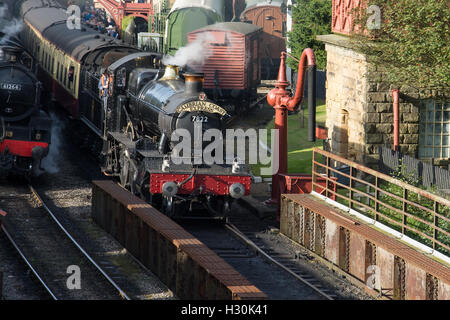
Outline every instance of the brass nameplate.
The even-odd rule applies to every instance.
[[[201,111],[211,113],[217,113],[223,116],[227,114],[226,110],[215,104],[210,102],[204,101],[192,101],[179,106],[176,110],[177,113],[186,112],[192,112]]]

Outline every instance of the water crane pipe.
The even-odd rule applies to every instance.
[[[282,52],[280,65],[277,82],[275,84],[275,88],[270,91],[267,96],[267,101],[275,110],[275,129],[278,130],[278,138],[275,144],[273,153],[275,158],[278,154],[278,171],[273,174],[272,181],[271,203],[278,203],[280,194],[280,174],[287,174],[287,112],[297,110],[303,98],[305,76],[306,74],[305,69],[309,69],[309,88],[308,92],[309,98],[309,126],[309,141],[315,141],[315,72],[316,66],[314,53],[312,49],[308,48],[304,50],[300,59],[298,70],[298,77],[295,96],[291,96],[291,92],[285,89],[290,85],[286,78],[286,53]]]
[[[289,97],[286,102],[286,107],[287,105],[288,110],[293,111],[297,110],[299,106],[303,99],[304,85],[305,81],[305,70],[308,67],[309,70],[316,67],[315,56],[313,50],[308,48],[303,51],[298,67],[298,76],[295,97]],[[314,83],[309,85],[312,87]]]

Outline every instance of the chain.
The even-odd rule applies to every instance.
[[[403,259],[399,258],[400,279],[401,283],[400,292],[400,298],[401,300],[405,300],[406,286],[406,281],[405,262]]]
[[[321,224],[320,223],[321,231],[321,251],[320,255],[323,256],[325,255],[325,243],[326,235],[325,237],[326,231],[326,220],[324,217],[320,216]]]
[[[350,231],[346,229],[345,230],[345,271],[348,272],[349,272],[350,258],[349,256],[350,252]]]
[[[311,212],[310,211],[309,220],[310,220],[309,225],[309,230],[311,235],[310,238],[309,249],[313,251],[314,251],[315,233],[315,213]]]
[[[377,265],[377,249],[375,244],[372,244],[372,259],[373,265]]]
[[[438,300],[439,296],[438,295],[438,278],[433,276],[433,300]]]
[[[427,300],[437,300],[438,298],[438,279],[432,275],[427,273],[426,278],[426,290]]]

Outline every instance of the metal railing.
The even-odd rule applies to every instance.
[[[339,189],[335,191],[327,187],[323,194],[328,198],[334,198],[338,202],[397,231],[442,253],[450,256],[450,201],[422,189],[413,186],[392,177],[328,152],[315,148],[313,152],[313,164],[312,168],[313,182],[313,188],[318,187],[317,178],[324,178],[329,182],[335,183]],[[330,180],[337,177],[337,181]],[[323,187],[323,183],[319,186]]]

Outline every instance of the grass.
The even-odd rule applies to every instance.
[[[412,215],[406,218],[406,225],[415,230],[405,230],[406,235],[430,247],[433,245],[432,241],[417,232],[421,232],[433,238],[433,227],[419,220],[434,224],[433,215],[417,206],[408,203],[404,209],[401,200],[393,198],[390,194],[403,197],[403,188],[395,184],[381,180],[380,187],[379,198],[380,202],[378,206],[378,221],[391,228],[402,233],[402,223],[403,215],[390,208],[398,209],[401,212],[406,212]],[[358,200],[354,191],[352,198],[354,201],[352,207],[360,213],[373,219],[375,218],[375,202],[366,196],[368,191],[373,197],[375,189],[371,188],[367,191],[365,186],[354,186],[354,188],[360,191]],[[413,203],[427,208],[434,211],[434,202],[426,197],[421,197],[415,192],[409,191],[406,198]],[[349,199],[349,190],[344,188],[339,188],[337,193],[343,197],[337,197],[336,201],[348,207],[350,206]],[[450,218],[450,208],[440,204],[437,207],[437,213],[447,218]],[[442,219],[438,219],[436,225],[447,232],[450,232],[450,223]],[[438,232],[436,239],[447,245],[450,245],[450,238],[442,232]],[[450,251],[437,244],[436,249],[449,257]],[[367,205],[370,209],[357,205],[360,203]],[[389,221],[385,218],[389,218],[396,222]]]
[[[323,145],[322,140],[316,140],[316,142],[308,142],[308,109],[305,109],[304,114],[304,128],[301,127],[300,118],[301,112],[294,114],[288,116],[288,173],[311,173],[312,167],[312,151],[314,147],[322,148]],[[324,125],[326,118],[326,107],[324,101],[322,100],[317,102],[316,115],[316,125]],[[261,165],[252,165],[252,170],[255,175],[260,175],[260,169]],[[274,119],[265,127],[269,130],[275,128]],[[266,143],[270,148],[270,134]]]

